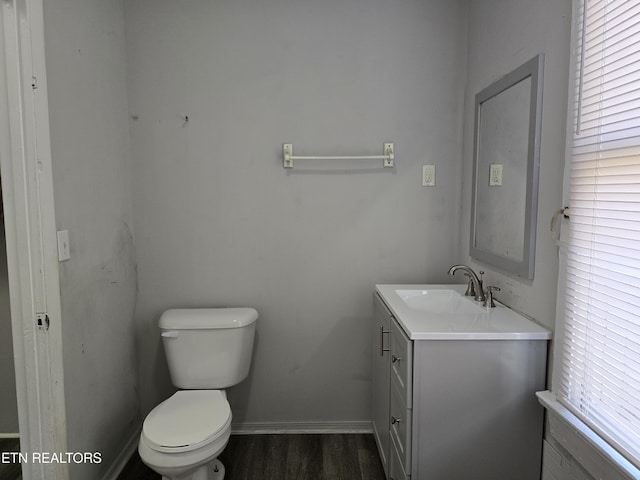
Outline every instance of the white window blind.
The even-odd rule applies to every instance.
[[[572,160],[569,184],[571,215],[568,242],[563,343],[561,347],[559,399],[564,404],[637,466],[640,466],[640,0],[579,0],[577,13],[576,80],[574,100]]]

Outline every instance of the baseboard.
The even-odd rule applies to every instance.
[[[343,433],[373,433],[372,421],[338,422],[311,421],[313,422],[245,422],[236,424],[232,424],[232,434],[238,435],[247,434],[320,434]]]
[[[137,448],[138,443],[140,436],[142,425],[140,425],[133,433],[125,444],[123,448],[118,455],[107,471],[102,477],[102,480],[116,480]]]
[[[0,433],[0,439],[7,439],[16,438],[20,438],[20,434],[18,433]]]

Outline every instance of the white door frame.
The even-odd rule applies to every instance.
[[[64,398],[61,315],[50,138],[45,66],[43,0],[1,0],[0,46],[0,170],[2,179],[13,339],[21,448],[27,459],[22,466],[24,480],[68,479],[67,464],[34,462],[33,452],[66,453],[66,422]]]

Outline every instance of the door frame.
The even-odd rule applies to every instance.
[[[67,464],[34,461],[33,452],[63,453],[67,451],[64,393],[61,313],[51,152],[45,64],[43,0],[0,0],[0,36],[5,47],[0,49],[0,170],[2,181],[15,367],[21,449],[27,460],[22,465],[23,480],[68,479]]]

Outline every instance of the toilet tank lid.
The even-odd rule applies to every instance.
[[[205,308],[183,309],[171,309],[164,312],[161,316],[159,322],[159,327],[164,330],[178,329],[212,329],[237,328],[244,327],[253,323],[258,319],[258,313],[254,308]]]

